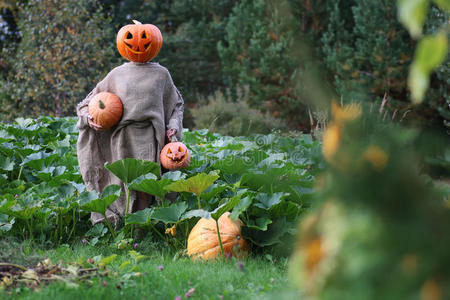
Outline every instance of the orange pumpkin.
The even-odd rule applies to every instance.
[[[194,260],[201,259],[206,260],[215,258],[221,255],[221,251],[217,232],[216,221],[213,219],[207,219],[203,218],[198,221],[189,234],[187,248],[187,252]],[[234,221],[229,217],[230,213],[226,212],[218,219],[219,230],[224,252],[227,257],[232,256],[240,258],[245,257],[248,253],[249,248],[247,242],[241,237],[241,226],[243,225],[242,221],[238,219]]]
[[[163,41],[161,32],[157,27],[151,24],[143,24],[137,21],[133,20],[134,24],[124,25],[119,31],[117,35],[117,47],[120,54],[126,59],[133,62],[138,62],[142,63],[147,62],[157,56],[162,46]]]
[[[177,141],[175,137],[171,137],[173,141],[165,145],[161,151],[160,156],[160,160],[163,167],[169,170],[175,170],[189,166],[190,160],[190,155],[189,151],[186,146],[182,143]]]
[[[122,116],[123,110],[123,106],[121,101],[119,97],[111,93],[107,92],[100,92],[93,97],[89,103],[88,110],[89,114],[93,117],[93,121],[97,124],[103,127],[104,131],[105,130],[109,129],[115,125],[119,122]]]

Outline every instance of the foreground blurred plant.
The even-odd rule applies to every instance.
[[[419,171],[417,147],[419,131],[401,128],[378,119],[378,115],[364,113],[363,107],[355,104],[342,107],[333,104],[332,110],[333,120],[324,135],[323,152],[329,164],[328,170],[319,181],[321,189],[316,198],[320,204],[301,222],[298,240],[290,268],[292,279],[302,290],[306,298],[317,299],[447,299],[450,294],[450,258],[447,253],[450,246],[450,210],[445,208],[445,199]]]

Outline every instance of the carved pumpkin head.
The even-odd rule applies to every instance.
[[[174,170],[182,168],[189,166],[190,160],[190,154],[188,149],[182,142],[172,141],[164,146],[164,147],[161,151],[160,156],[160,160],[163,167],[169,170]]]
[[[107,92],[100,92],[93,97],[90,101],[88,107],[88,111],[94,122],[99,125],[105,130],[109,129],[115,125],[119,122],[122,116],[123,110],[123,105],[119,97],[114,94]]]
[[[117,35],[117,47],[119,52],[124,58],[133,62],[138,62],[142,63],[147,62],[157,56],[162,46],[163,40],[160,30],[155,26],[151,24],[143,24],[137,21],[133,20],[134,24],[124,25],[119,31]]]

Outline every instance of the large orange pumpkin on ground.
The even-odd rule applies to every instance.
[[[176,141],[176,137],[172,137],[172,142],[165,145],[161,151],[160,156],[160,160],[163,167],[169,170],[175,170],[189,166],[190,160],[190,154],[188,148],[183,143]]]
[[[126,59],[133,62],[145,63],[156,57],[162,47],[163,39],[160,30],[155,26],[151,24],[143,24],[137,21],[133,20],[134,24],[124,25],[119,31],[117,35],[117,47],[120,54]]]
[[[102,126],[104,130],[109,129],[115,125],[119,122],[122,116],[123,110],[123,105],[119,97],[111,93],[107,92],[100,92],[93,97],[89,103],[88,111],[94,122],[98,125]]]
[[[194,260],[201,259],[206,260],[215,258],[221,255],[221,251],[217,231],[215,219],[209,219],[201,218],[190,232],[188,239],[187,252]],[[247,242],[241,237],[241,226],[243,225],[242,221],[238,219],[234,221],[229,217],[230,213],[226,212],[218,220],[220,236],[226,257],[231,256],[241,258],[247,256],[249,248]]]

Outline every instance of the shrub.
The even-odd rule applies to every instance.
[[[46,0],[42,1],[30,0],[26,5],[20,7],[18,23],[21,34],[21,41],[19,45],[5,49],[2,55],[6,60],[10,70],[5,81],[0,83],[0,115],[7,119],[22,115],[34,116],[45,115],[52,115],[61,116],[74,114],[76,104],[84,98],[95,85],[117,62],[115,54],[115,41],[111,39],[111,28],[109,22],[96,2],[84,0],[80,1],[54,1]]]
[[[237,93],[238,97],[235,101],[230,101],[224,93],[218,91],[213,95],[206,98],[201,98],[200,104],[195,108],[191,110],[196,128],[208,128],[210,131],[219,133],[223,135],[240,136],[248,135],[254,133],[268,133],[275,129],[284,129],[285,125],[281,121],[250,107],[249,106],[244,93],[241,90]]]

